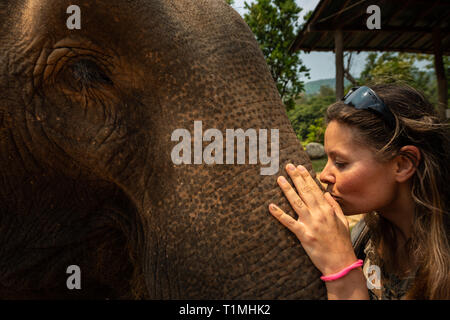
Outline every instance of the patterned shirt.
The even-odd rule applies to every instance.
[[[401,278],[394,274],[390,274],[379,268],[380,263],[380,259],[377,254],[371,240],[369,238],[364,249],[365,258],[363,266],[363,271],[367,281],[369,296],[371,300],[400,300],[404,299],[407,292],[410,288],[414,280],[415,271],[408,275],[407,277]]]

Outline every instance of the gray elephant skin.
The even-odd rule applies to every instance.
[[[304,164],[313,174],[310,162],[293,131],[263,56],[249,28],[238,14],[222,0],[116,0],[112,1],[20,0],[0,0],[0,299],[69,299],[73,298],[106,299],[323,299],[326,293],[319,274],[295,237],[268,213],[268,203],[274,202],[293,215],[292,210],[276,184],[276,176],[283,174],[286,163]],[[202,121],[204,128],[215,128],[223,132],[228,128],[279,129],[280,169],[276,175],[260,175],[260,165],[175,165],[171,158],[171,133],[179,127],[193,132],[194,121]],[[68,29],[66,9],[74,3],[81,9],[81,29]],[[69,290],[67,267],[77,265],[81,271],[81,289]]]

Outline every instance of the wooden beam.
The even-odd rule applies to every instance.
[[[411,22],[406,26],[408,27],[412,27],[415,23],[419,21],[428,15],[439,5],[439,1],[434,1],[433,5],[429,6],[430,7],[426,10],[421,11],[417,16],[412,19],[411,18]]]
[[[405,7],[405,3],[399,2],[401,1],[395,2],[391,1],[389,2],[394,3],[398,5],[399,6],[395,8],[397,9],[392,13],[390,15],[387,20],[382,23],[381,27],[382,29],[386,26],[389,26],[391,22],[392,21],[397,18],[400,14],[404,12]]]
[[[364,6],[358,8],[358,4],[364,4],[366,0],[359,1],[348,6],[349,0],[347,0],[342,8],[337,12],[331,15],[320,20],[315,24],[311,24],[311,29],[317,28],[315,29],[319,30],[322,28],[328,28],[332,25],[333,30],[339,29],[343,29],[345,25],[350,25],[356,20],[361,21],[365,21],[367,17],[366,10]],[[382,0],[372,0],[371,4],[375,4],[381,7],[384,1]],[[343,13],[347,14],[347,16],[343,17]],[[331,21],[327,21],[332,18],[334,19]]]
[[[322,23],[328,20],[337,17],[335,16],[339,16],[344,12],[350,10],[355,7],[367,1],[365,0],[360,0],[360,1],[340,10],[332,14],[317,21],[318,24]],[[326,23],[329,24],[329,21]],[[364,13],[365,15],[365,11],[364,9]]]
[[[434,63],[437,81],[438,87],[438,108],[439,116],[444,120],[446,119],[447,99],[448,101],[447,81],[445,73],[442,54],[441,35],[440,29],[436,28],[433,34],[434,59]]]
[[[423,38],[423,34],[418,33],[418,34],[415,35],[410,37],[409,40],[407,37],[406,41],[401,44],[406,47],[412,47],[412,45],[418,43],[419,40]],[[387,46],[391,44],[391,43],[387,44],[384,44]]]
[[[344,78],[343,55],[343,32],[340,30],[336,30],[334,34],[335,42],[335,54],[336,76],[336,86],[335,90],[336,94],[336,101],[341,100],[344,95]]]
[[[430,1],[428,0],[407,0],[410,2],[420,3],[428,5],[430,4]],[[441,1],[443,0],[433,0],[439,3],[439,5],[444,7],[445,6],[449,6],[450,4],[447,0]]]
[[[339,18],[340,18],[343,11],[343,9],[345,9],[346,8],[348,4],[351,0],[346,0],[345,4],[344,2],[342,6],[342,8],[338,11],[340,11],[338,15],[335,17],[331,23],[333,25],[337,22]]]
[[[383,44],[384,46],[389,47],[393,44],[392,43],[396,42],[398,40],[398,36],[396,35],[394,36],[392,36],[391,39],[392,40],[390,40],[386,43]],[[422,38],[422,35],[421,36]]]
[[[290,52],[294,52],[299,50],[301,45],[306,37],[306,36],[310,31],[310,26],[315,23],[315,22],[320,15],[320,14],[327,6],[330,0],[321,0],[313,12],[313,13],[309,20],[307,21],[302,30],[297,36],[295,40],[293,42],[288,50]]]
[[[328,2],[331,0],[323,0],[323,3],[319,2],[318,7],[317,9],[317,6],[312,17],[308,24],[309,25],[311,25],[315,23],[317,19],[320,15],[324,9],[325,8],[328,6]]]
[[[391,33],[395,32],[404,33],[420,33],[431,34],[433,33],[433,29],[429,27],[382,27],[381,29],[373,30],[368,29],[363,27],[359,29],[352,27],[342,27],[341,30],[347,32],[375,33]],[[336,30],[335,28],[328,26],[320,26],[316,25],[309,30],[312,32],[327,32]],[[450,33],[450,28],[444,28],[440,30],[444,33]]]
[[[424,47],[423,43],[421,46],[420,43],[422,42],[424,38],[429,38],[425,40],[425,44],[427,42],[430,37],[430,35],[428,34],[421,34],[420,38],[417,39],[416,42],[419,46],[420,45],[421,49],[422,48]]]
[[[399,52],[418,53],[422,53],[433,54],[434,52],[432,46],[428,48],[422,48],[418,49],[399,47],[386,48],[384,47],[372,47],[368,48],[357,46],[359,47],[354,47],[346,46],[344,51],[353,51],[358,52],[365,51],[370,52],[374,51],[385,52]],[[319,52],[329,52],[335,50],[331,47],[327,46],[328,47],[315,47],[314,50],[308,47],[300,48],[306,52],[316,51]],[[446,50],[448,51],[443,51],[443,55],[450,55],[450,50]]]
[[[319,43],[321,43],[322,40],[327,36],[329,32],[323,32],[318,40],[316,41],[312,44],[311,45],[311,50],[314,50],[316,45]]]

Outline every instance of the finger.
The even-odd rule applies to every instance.
[[[347,223],[347,219],[343,213],[343,212],[340,206],[336,201],[331,195],[328,191],[324,195],[325,198],[330,205],[334,210],[334,211],[339,219],[346,225]]]
[[[309,213],[309,211],[304,202],[299,196],[286,179],[282,176],[280,176],[277,180],[278,183],[283,192],[294,210],[296,212],[300,219],[304,219]]]
[[[324,197],[323,192],[320,188],[316,182],[312,177],[309,172],[304,166],[300,165],[296,167],[298,171],[299,171],[305,182],[307,187],[306,187],[311,193],[314,197],[316,201],[319,205],[323,205],[327,204],[327,202]]]
[[[288,164],[286,168],[298,191],[300,196],[308,208],[312,208],[322,204],[322,205],[327,202],[323,198],[322,192],[312,178],[307,170],[302,166],[298,166],[297,168],[291,164]],[[316,193],[319,192],[320,196]]]
[[[269,210],[272,215],[283,225],[298,236],[303,233],[303,227],[301,223],[287,214],[281,209],[275,205],[274,204],[270,204],[269,206]]]

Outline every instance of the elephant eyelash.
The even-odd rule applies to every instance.
[[[76,90],[80,90],[83,88],[95,88],[101,86],[113,86],[113,82],[102,69],[93,61],[89,59],[80,59],[71,64],[66,70],[69,74],[66,73],[66,80],[73,80],[69,81]]]

